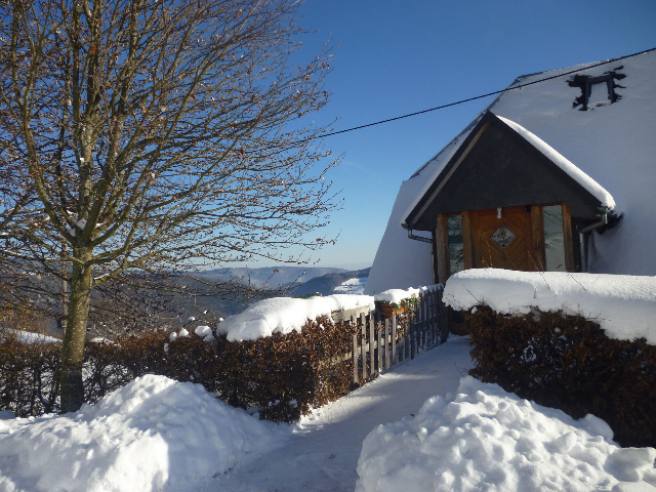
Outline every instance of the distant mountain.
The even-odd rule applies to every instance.
[[[240,267],[231,268],[231,267],[209,270],[201,272],[195,272],[193,276],[204,278],[211,281],[234,281],[255,288],[278,289],[307,282],[314,278],[328,274],[344,272],[346,269],[302,266],[279,266],[275,267],[246,268]]]
[[[370,268],[360,270],[352,271],[331,272],[324,275],[313,278],[308,281],[296,286],[290,290],[290,295],[296,297],[306,297],[316,294],[325,295],[329,295],[333,293],[362,293],[360,288],[365,282],[369,274]]]
[[[177,282],[184,285],[187,293],[174,294],[169,300],[169,305],[177,312],[184,313],[182,319],[192,316],[195,322],[209,317],[223,317],[240,312],[252,303],[265,298],[279,296],[306,297],[317,294],[328,295],[335,293],[361,293],[370,268],[352,271],[336,268],[282,266],[280,267],[246,268],[222,268],[208,271],[180,273]],[[215,290],[213,283],[219,284]],[[334,292],[336,287],[340,292]]]

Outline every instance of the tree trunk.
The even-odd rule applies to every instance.
[[[61,412],[69,412],[78,410],[84,402],[84,393],[82,377],[82,367],[84,359],[84,349],[92,283],[92,267],[86,263],[89,253],[74,254],[83,263],[74,263],[72,268],[70,286],[70,295],[68,301],[66,328],[65,332],[60,373],[61,399]]]

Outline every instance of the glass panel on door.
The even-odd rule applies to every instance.
[[[464,269],[464,248],[462,226],[462,215],[460,214],[448,216],[447,222],[448,238],[448,242],[449,264],[450,274],[453,274]]]
[[[562,207],[559,205],[543,206],[544,239],[546,263],[546,271],[566,271],[565,252]]]

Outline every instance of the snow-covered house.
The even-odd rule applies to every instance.
[[[494,267],[533,271],[554,270],[656,275],[656,49],[615,60],[518,77],[491,105],[436,155],[402,184],[368,278],[367,292],[445,281],[449,275],[465,268]]]

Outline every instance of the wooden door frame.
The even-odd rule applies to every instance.
[[[473,236],[471,226],[471,211],[463,211],[458,214],[450,214],[440,213],[437,217],[434,237],[435,241],[434,251],[437,256],[435,274],[437,283],[445,283],[450,275],[450,263],[448,243],[448,215],[460,215],[462,219],[463,257],[464,269],[473,268]],[[544,230],[543,207],[549,205],[529,205],[531,222],[531,235],[530,239],[531,249],[530,254],[535,260],[540,271],[544,271],[546,267],[546,256],[544,236]],[[570,208],[564,202],[551,205],[560,205],[562,212],[563,239],[566,271],[572,272],[576,270],[574,251],[572,223]]]
[[[574,251],[573,231],[572,220],[570,207],[565,204],[561,204],[563,223],[563,233],[565,252],[565,259],[566,271],[571,272],[576,271],[575,250]]]
[[[546,256],[544,234],[544,228],[543,205],[532,205],[530,208],[531,232],[531,247],[529,253],[538,271],[545,271],[546,267]]]

